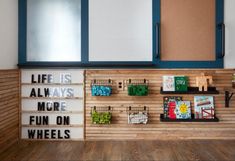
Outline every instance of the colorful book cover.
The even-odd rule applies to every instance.
[[[195,96],[194,99],[194,107],[195,119],[214,119],[215,115],[214,104],[214,100],[213,96]]]
[[[177,102],[175,101],[170,102],[168,103],[169,109],[168,109],[169,111],[168,114],[169,112],[168,117],[171,119],[176,119],[176,115],[175,111]]]
[[[182,97],[176,96],[166,96],[164,97],[163,98],[163,102],[164,108],[163,110],[164,114],[164,118],[175,118],[174,110],[175,110],[177,100],[178,101],[182,101]],[[169,112],[170,110],[170,114]]]
[[[175,76],[175,91],[188,91],[188,77],[184,76]]]
[[[175,85],[174,76],[163,76],[163,91],[175,91]]]
[[[178,119],[191,119],[191,114],[190,101],[178,101],[176,107],[175,112],[177,120]]]

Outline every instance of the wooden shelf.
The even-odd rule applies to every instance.
[[[161,89],[160,93],[163,94],[204,94],[202,95],[209,94],[219,94],[219,91],[215,89],[217,88],[215,87],[208,87],[208,91],[199,91],[198,87],[188,87],[188,91],[163,91],[163,90],[162,86]]]
[[[214,119],[194,119],[194,116],[193,113],[191,118],[193,119],[174,119],[164,118],[164,114],[160,114],[160,121],[163,122],[219,122],[219,120],[216,116]]]

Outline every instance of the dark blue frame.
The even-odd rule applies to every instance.
[[[89,11],[88,6],[89,8],[89,0],[81,0],[82,6],[82,30],[81,47],[82,45],[81,54],[81,62],[38,62],[32,61],[34,62],[27,61],[26,51],[27,47],[26,48],[27,20],[27,0],[19,0],[19,27],[18,56],[19,54],[18,61],[18,67],[139,67],[144,68],[142,67],[151,68],[223,68],[224,64],[223,59],[221,56],[222,48],[222,29],[218,25],[224,22],[224,0],[216,0],[216,23],[217,27],[216,32],[216,61],[161,61],[159,53],[160,53],[160,35],[157,35],[157,31],[156,24],[161,24],[161,10],[160,8],[161,0],[152,0],[153,4],[153,40],[152,61],[145,62],[141,61],[133,61],[122,62],[116,61],[112,62],[102,61],[94,61],[96,62],[89,61],[89,25],[88,20],[89,16],[88,15]]]
[[[214,61],[161,61],[160,56],[161,55],[157,55],[156,67],[159,68],[223,68],[224,66],[224,61],[222,55],[222,31],[221,24],[224,23],[224,0],[216,0],[216,47],[216,60]],[[159,14],[153,16],[153,21],[156,24],[161,22],[160,7],[161,3],[159,2],[162,0],[156,0],[155,2],[154,0],[155,11],[159,11]],[[158,44],[158,46],[159,48],[154,48],[157,54],[159,50],[160,52],[160,34],[159,37],[155,36],[154,40],[153,38],[154,44]],[[158,34],[157,33],[156,28],[154,28],[154,35]]]
[[[153,43],[152,57],[152,61],[91,61],[87,60],[89,61],[85,64],[87,64],[87,66],[96,67],[127,67],[138,67],[142,68],[145,67],[149,68],[150,67],[154,68],[156,65],[156,59],[155,54],[154,45]],[[153,16],[157,16],[159,14],[158,12],[154,12],[155,6],[154,4],[153,6],[153,13],[152,11]],[[153,22],[152,29],[153,29],[153,31],[155,26]],[[153,2],[154,3],[158,1],[159,0],[152,0]],[[87,59],[89,59],[89,53],[88,51],[87,58]]]
[[[18,38],[19,36],[18,45],[18,66],[21,67],[76,67],[83,66],[88,60],[87,56],[88,54],[88,0],[81,0],[81,22],[82,20],[81,27],[81,61],[79,62],[57,62],[45,61],[47,62],[41,61],[27,61],[27,33],[27,0],[18,0],[18,7],[19,5],[18,11],[19,17],[19,21],[18,25],[19,31]]]

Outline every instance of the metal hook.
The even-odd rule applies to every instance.
[[[146,111],[146,106],[144,106],[144,111]]]
[[[231,96],[229,91],[225,91],[225,107],[228,108],[229,106],[230,101],[234,93],[231,93]]]

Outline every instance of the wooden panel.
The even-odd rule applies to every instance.
[[[235,139],[235,99],[231,99],[230,108],[225,108],[224,95],[224,90],[232,90],[232,85],[231,81],[234,70],[88,70],[86,73],[86,83],[85,81],[86,89],[86,126],[85,135],[87,140],[106,139],[110,139],[114,140],[119,139]],[[215,106],[217,115],[221,122],[202,123],[198,122],[190,123],[166,123],[160,122],[159,116],[163,111],[163,95],[160,94],[160,88],[162,84],[162,75],[185,75],[189,77],[190,86],[195,86],[195,77],[199,75],[202,71],[209,75],[212,75],[214,80],[214,84],[220,92],[220,95],[215,95]],[[126,90],[118,91],[116,85],[113,85],[114,94],[109,97],[92,97],[90,84],[93,79],[110,79],[114,81],[114,84],[120,81],[131,79],[145,79],[149,80],[149,89],[150,91],[149,96],[139,97],[128,96]],[[145,106],[149,107],[150,122],[146,125],[133,125],[127,124],[127,120],[126,107],[131,106]],[[113,123],[109,125],[97,125],[91,124],[90,108],[94,106],[113,106]],[[194,95],[182,95],[184,100],[190,100],[193,106]]]
[[[0,122],[0,153],[2,152],[12,145],[18,141],[19,137],[19,93],[20,89],[19,84],[19,79],[20,75],[19,70],[0,70]]]
[[[188,60],[196,61],[199,60],[215,60],[215,16],[215,0],[161,0],[161,59],[166,61],[175,60],[179,61]]]

